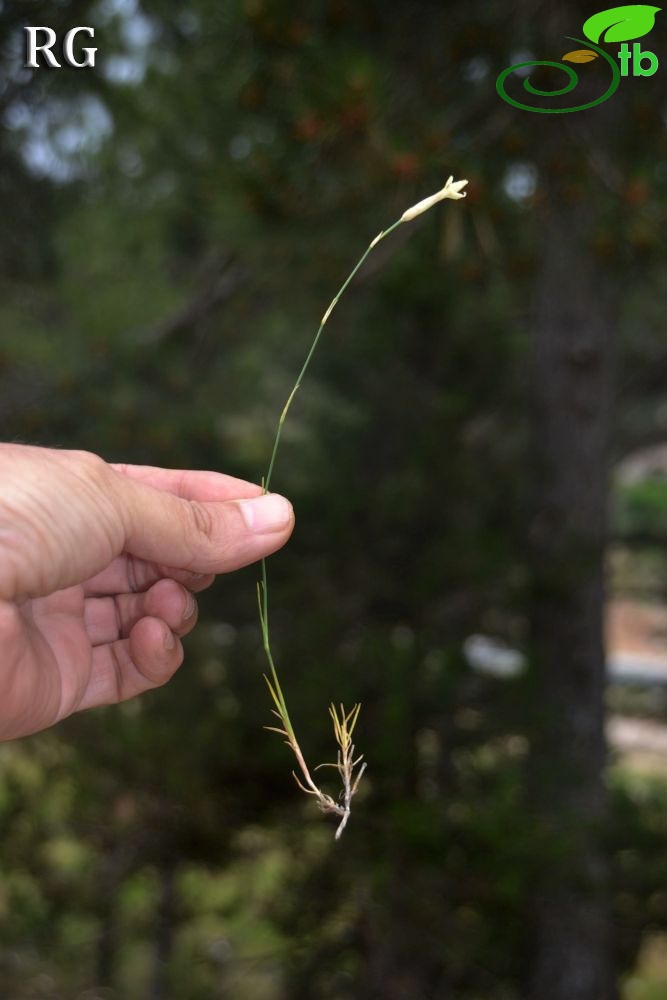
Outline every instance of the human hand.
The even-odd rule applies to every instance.
[[[209,586],[216,574],[237,569],[274,552],[288,540],[294,521],[291,504],[276,494],[263,495],[258,485],[216,473],[109,464],[91,453],[8,444],[0,445],[0,741],[39,731],[79,710],[122,701],[167,682],[184,659],[180,638],[195,626],[198,611],[193,595]]]

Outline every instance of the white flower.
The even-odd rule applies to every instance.
[[[453,176],[450,176],[442,189],[433,195],[424,199],[405,211],[401,217],[401,221],[409,221],[431,208],[435,204],[445,199],[457,200],[465,197],[466,193],[460,193],[462,189],[469,181],[465,180],[454,181]]]

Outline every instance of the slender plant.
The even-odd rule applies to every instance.
[[[274,706],[272,711],[281,725],[266,728],[281,735],[295,756],[300,774],[292,772],[299,787],[307,794],[313,796],[323,813],[336,815],[339,820],[335,835],[338,840],[347,824],[351,810],[351,804],[367,765],[363,760],[363,755],[355,756],[355,747],[352,738],[362,705],[356,703],[348,712],[342,704],[338,707],[333,703],[328,707],[338,748],[336,763],[321,764],[318,768],[331,767],[337,770],[342,784],[342,789],[337,800],[320,789],[312,777],[292,725],[270,646],[267,569],[266,561],[262,559],[260,580],[257,586],[259,616],[264,647],[269,667],[269,674],[264,675]],[[371,252],[383,239],[403,224],[417,217],[442,200],[449,199],[457,200],[466,196],[461,192],[468,180],[455,181],[451,175],[441,190],[411,207],[394,223],[375,237],[361,256],[325,311],[304,362],[285,404],[279,419],[268,469],[262,483],[265,493],[269,490],[284,423],[291,404],[300,386],[319,342],[323,329],[344,292]]]

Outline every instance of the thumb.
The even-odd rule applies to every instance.
[[[284,545],[293,530],[294,516],[291,504],[282,496],[270,493],[247,499],[215,502],[184,499],[117,473],[116,485],[125,529],[125,551],[139,558],[203,574],[228,572],[254,562],[272,553]]]

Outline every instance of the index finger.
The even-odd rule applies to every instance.
[[[158,467],[120,463],[109,463],[113,469],[129,478],[188,500],[205,501],[219,501],[251,498],[262,494],[262,487],[255,483],[213,471],[167,469]]]
[[[201,574],[161,565],[136,558],[128,553],[115,558],[107,567],[83,584],[85,597],[97,597],[125,593],[139,593],[147,590],[157,582],[163,578],[173,579],[180,583],[195,594],[207,588],[214,582],[215,576],[211,574]]]

